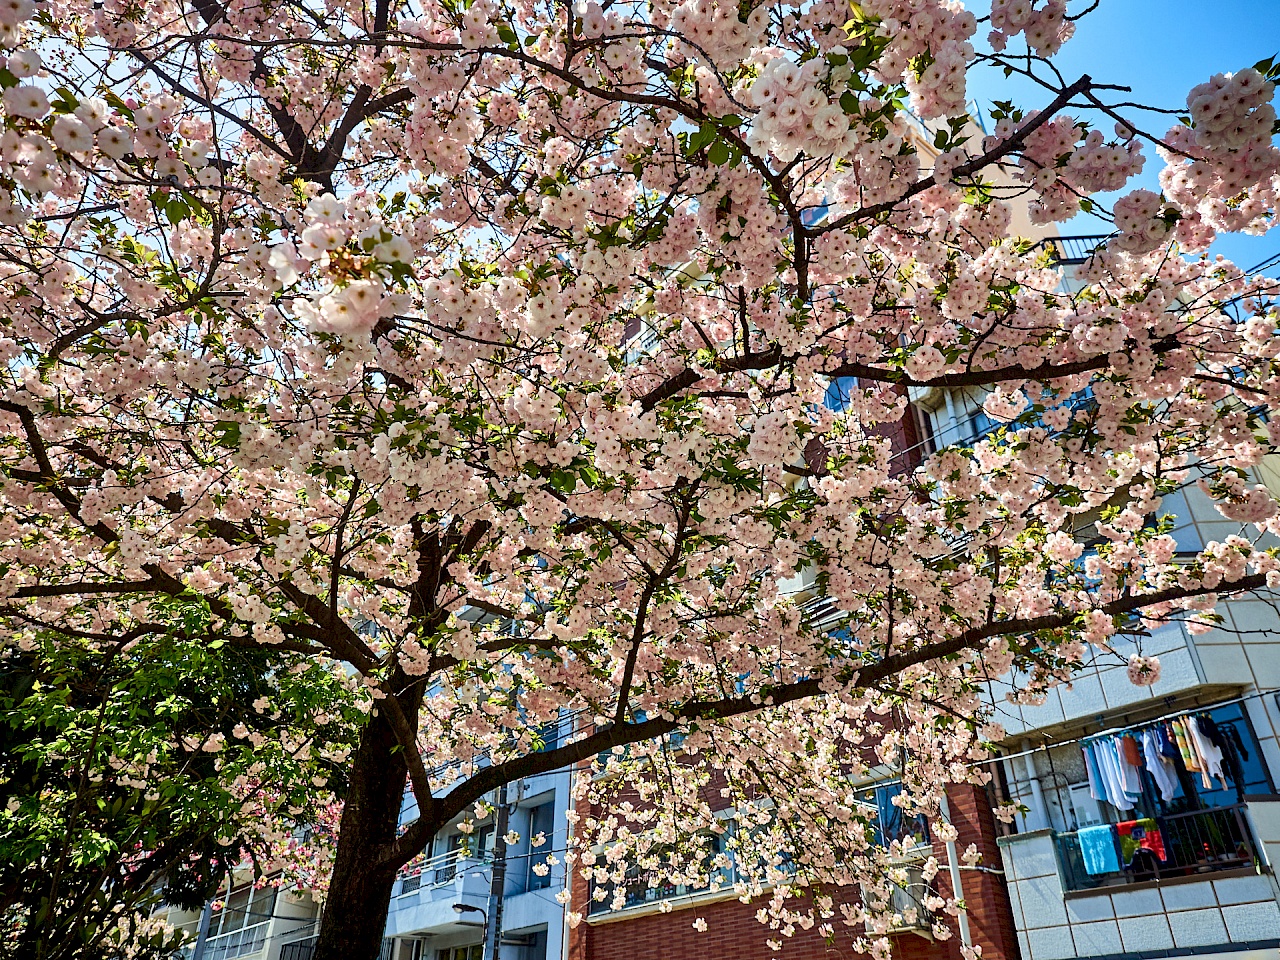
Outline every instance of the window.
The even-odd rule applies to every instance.
[[[592,897],[588,912],[592,915],[611,911],[616,889],[625,890],[623,908],[701,893],[709,890],[713,884],[721,889],[735,882],[736,876],[732,862],[728,868],[712,867],[711,862],[726,850],[725,835],[706,831],[707,843],[704,849],[704,867],[708,872],[707,880],[691,884],[673,884],[663,869],[647,870],[633,863],[626,870],[625,878],[618,887],[608,886],[608,894],[601,902]],[[666,860],[661,851],[656,851],[661,861]]]
[[[555,829],[554,803],[548,802],[531,808],[529,812],[529,833],[530,841],[540,833],[546,834],[547,842],[538,847],[530,847],[530,852],[526,886],[527,890],[543,889],[549,887],[552,881],[550,869],[541,877],[533,869],[534,865],[545,865],[546,856],[554,846],[550,841]]]
[[[257,953],[264,947],[275,906],[276,890],[270,887],[258,889],[252,886],[245,886],[233,891],[227,896],[223,908],[212,915],[209,930],[209,938],[205,955],[206,960],[228,960]]]
[[[828,386],[823,401],[824,406],[837,413],[843,412],[848,405],[851,393],[857,384],[856,378],[848,377],[834,379]]]
[[[447,948],[443,948],[437,951],[436,960],[483,960],[483,944],[475,944],[473,945]]]
[[[905,847],[928,842],[930,838],[927,821],[923,815],[906,815],[901,808],[893,803],[893,799],[902,793],[901,782],[880,785],[866,790],[861,799],[877,808],[873,826],[876,844],[887,847],[892,841],[898,841]]]
[[[492,858],[495,842],[495,828],[492,823],[481,827],[472,837],[467,838],[464,844],[466,851],[465,856],[475,859],[488,859]]]

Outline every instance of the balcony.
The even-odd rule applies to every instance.
[[[231,932],[210,937],[206,944],[204,956],[208,960],[235,960],[235,958],[252,956],[261,952],[266,944],[271,923],[269,919]]]
[[[901,882],[891,880],[888,902],[879,902],[866,886],[862,887],[862,901],[881,911],[882,915],[876,923],[867,923],[868,936],[879,936],[909,933],[933,940],[933,925],[936,915],[925,906],[926,899],[937,894],[935,886],[923,877],[924,860],[933,852],[929,844],[921,844],[904,854],[903,858],[892,865],[906,875],[900,877]]]
[[[1258,847],[1245,816],[1245,804],[1155,817],[1166,856],[1164,862],[1148,849],[1138,848],[1129,866],[1114,872],[1090,875],[1086,870],[1078,832],[1058,833],[1054,839],[1062,874],[1064,889],[1069,892],[1188,877],[1211,879],[1210,875],[1227,871],[1256,870],[1260,861]]]
[[[465,920],[452,908],[456,902],[483,908],[487,905],[491,884],[491,859],[486,856],[476,856],[463,847],[412,863],[399,873],[387,923],[386,937],[425,933],[430,934],[458,933],[475,928],[475,922]]]
[[[1035,247],[1048,249],[1054,265],[1060,267],[1077,265],[1085,262],[1092,254],[1094,250],[1105,243],[1109,238],[1105,235],[1080,235],[1078,236],[1068,236],[1050,237],[1040,241]]]

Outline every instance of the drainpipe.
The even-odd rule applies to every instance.
[[[569,960],[570,952],[570,934],[571,930],[568,920],[570,904],[562,907],[561,950],[561,960]],[[567,792],[565,800],[564,813],[572,807],[575,782],[577,775],[577,765],[569,768],[566,788]],[[565,851],[569,850],[574,832],[574,824],[566,818],[566,836]],[[564,864],[565,887],[570,890],[572,881],[570,866],[566,857]]]
[[[964,900],[962,878],[956,844],[954,840],[948,840],[945,845],[950,879],[954,897],[958,900]],[[972,948],[972,937],[967,910],[961,910],[958,914],[958,921],[961,943],[964,948]],[[940,807],[941,812],[948,825],[952,822],[947,798],[944,792],[941,798]]]
[[[1028,830],[1034,830],[1047,829],[1050,825],[1047,807],[1040,782],[1036,773],[1032,751],[1032,743],[1028,740],[1024,740],[1022,746],[1024,753],[1023,760],[1026,770],[1026,774],[1032,795],[1034,817],[1028,817]]]
[[[944,441],[943,446],[959,441],[959,420],[952,392],[949,388],[943,388],[943,392],[948,421],[947,427],[943,432],[944,438],[948,433],[953,435]]]

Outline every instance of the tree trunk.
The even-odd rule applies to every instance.
[[[324,907],[319,936],[311,960],[377,960],[399,864],[379,864],[379,860],[396,837],[408,769],[391,726],[380,713],[366,724],[350,771],[347,794],[341,820],[331,883]],[[400,701],[416,729],[418,702]]]

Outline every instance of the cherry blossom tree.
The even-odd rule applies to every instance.
[[[340,666],[366,713],[354,743],[317,958],[374,958],[396,873],[441,828],[508,781],[616,751],[642,801],[580,827],[573,861],[601,884],[661,844],[685,846],[666,869],[703,871],[705,807],[685,781],[718,770],[760,864],[742,890],[780,931],[813,924],[882,954],[888,864],[848,783],[876,761],[902,768],[910,808],[935,812],[945,783],[975,779],[989,738],[980,692],[988,677],[1016,677],[1014,696],[1032,700],[1113,639],[1171,617],[1207,618],[1217,597],[1278,585],[1280,560],[1260,539],[1280,526],[1275,500],[1250,474],[1277,441],[1274,283],[1202,254],[1219,231],[1265,232],[1274,222],[1279,167],[1270,63],[1210,78],[1179,109],[1149,112],[1108,81],[1061,76],[1050,61],[1075,25],[1065,0],[997,0],[984,24],[951,0],[497,2],[446,0],[3,0],[0,161],[0,499],[0,610],[10,644],[51,636],[76,651],[154,632],[175,597],[204,611],[186,639],[267,653],[278,671]],[[1001,429],[974,444],[945,446],[907,470],[886,437],[918,390],[980,390]],[[1116,230],[1066,290],[1048,252],[1013,233],[1012,203],[1046,226],[1093,209]],[[1183,557],[1159,519],[1162,494],[1199,482],[1241,533]],[[966,116],[968,72],[1002,68],[1040,86],[1039,102],[1002,107],[985,135]],[[1163,164],[1159,192],[1125,188],[1153,157]],[[824,844],[784,847],[799,822],[819,824]],[[549,748],[539,731],[569,715],[576,733]],[[397,830],[406,781],[420,817]],[[840,410],[821,403],[831,383],[849,384]],[[1153,681],[1159,664],[1137,655],[1134,680]],[[692,763],[663,764],[673,734]],[[870,890],[837,905],[830,889]]]

